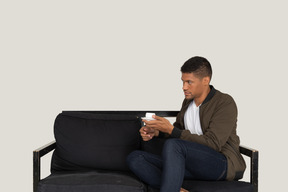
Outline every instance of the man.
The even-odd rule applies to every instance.
[[[148,141],[156,137],[169,137],[163,146],[162,157],[142,151],[135,151],[130,154],[127,159],[129,167],[138,177],[149,185],[155,188],[160,188],[160,192],[173,192],[186,191],[180,187],[184,179],[211,180],[237,180],[242,178],[244,171],[246,167],[245,162],[239,151],[239,146],[240,140],[236,133],[237,121],[237,107],[232,97],[217,90],[210,84],[212,73],[212,69],[208,60],[202,57],[197,56],[187,60],[181,68],[184,94],[185,98],[175,123],[172,125],[167,119],[157,116],[153,116],[157,120],[149,121],[143,120],[146,125],[140,129],[140,133],[144,141]]]

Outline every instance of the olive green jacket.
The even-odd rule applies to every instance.
[[[227,159],[227,180],[236,180],[242,178],[246,167],[245,162],[242,156],[239,151],[239,146],[240,142],[239,138],[236,133],[237,121],[237,108],[236,104],[231,96],[227,94],[222,93],[214,88],[213,86],[210,86],[211,90],[210,92],[200,107],[200,121],[203,135],[191,134],[189,130],[185,130],[184,121],[184,115],[189,105],[193,100],[184,99],[182,107],[180,111],[174,124],[174,128],[172,132],[171,137],[179,138],[185,140],[199,143],[207,146],[212,148],[217,151],[225,155]]]

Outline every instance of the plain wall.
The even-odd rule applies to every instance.
[[[53,125],[55,117],[63,110],[179,110],[183,99],[180,68],[185,61],[195,55],[205,56],[211,63],[214,72],[211,84],[217,89],[233,96],[238,106],[238,133],[241,139],[241,144],[260,150],[259,185],[260,192],[271,191],[275,189],[285,189],[288,156],[284,156],[287,144],[287,124],[286,120],[287,98],[286,80],[288,38],[287,21],[287,1],[220,1],[125,1],[100,1],[0,1],[0,63],[1,143],[1,191],[32,191],[32,151],[37,148],[53,140]],[[49,158],[43,166],[43,175],[49,174]]]

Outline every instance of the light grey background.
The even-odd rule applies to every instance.
[[[287,103],[286,74],[288,37],[287,22],[288,15],[286,1],[252,1],[248,0],[236,1],[138,1],[133,0],[111,1],[22,1],[0,1],[0,50],[1,118],[0,122],[1,132],[1,191],[32,191],[32,151],[37,148],[53,140],[53,125],[56,115],[63,110],[179,110],[183,99],[180,76],[180,66],[189,58],[196,55],[204,56],[211,62],[214,72],[212,83],[216,88],[233,96],[237,103],[239,111],[238,130],[242,144],[260,150],[259,185],[261,192],[277,189],[284,189],[287,175],[287,154],[285,158],[287,142]],[[49,175],[49,158],[44,158],[43,175]]]

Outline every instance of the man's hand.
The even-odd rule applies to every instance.
[[[152,117],[156,120],[146,121],[148,120],[143,120],[144,123],[145,121],[146,127],[148,127],[162,132],[167,133],[168,133],[170,136],[174,127],[169,121],[170,120],[165,119],[165,118],[154,115]]]
[[[147,141],[151,140],[154,136],[158,136],[159,135],[159,131],[149,127],[145,126],[143,127],[142,127],[139,131],[142,137],[143,141]]]

